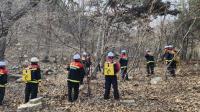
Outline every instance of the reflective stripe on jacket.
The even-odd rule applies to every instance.
[[[26,68],[31,70],[31,80],[29,81],[24,82],[26,83],[37,83],[41,82],[41,78],[40,67],[38,64],[32,64]]]
[[[76,83],[80,83],[80,81],[75,80],[67,79],[68,81]]]
[[[156,62],[154,61],[147,61],[147,64]]]
[[[7,84],[0,84],[0,87],[6,87]]]
[[[164,60],[167,62],[172,62],[173,60],[174,59],[170,60]]]
[[[35,80],[31,81],[27,81],[26,83],[38,83],[42,81],[40,80]]]
[[[121,66],[121,68],[127,68],[127,66]]]

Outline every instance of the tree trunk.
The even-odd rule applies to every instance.
[[[5,37],[1,37],[0,40],[0,60],[3,60],[4,59],[4,55],[6,48],[6,38]]]
[[[5,54],[6,46],[6,37],[8,33],[9,28],[12,27],[13,24],[23,16],[30,10],[34,7],[38,5],[37,4],[41,1],[39,0],[38,0],[33,3],[32,4],[31,0],[30,1],[30,3],[25,6],[21,9],[15,13],[11,15],[11,10],[12,2],[9,2],[5,5],[7,5],[5,11],[3,12],[6,12],[4,19],[5,21],[2,20],[2,18],[1,14],[0,14],[2,27],[0,27],[0,31],[2,32],[0,36],[0,60],[4,59],[5,57],[4,52]],[[9,20],[9,22],[5,22],[8,20]]]

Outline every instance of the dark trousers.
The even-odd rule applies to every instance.
[[[1,106],[5,95],[5,87],[0,87],[0,104]]]
[[[76,101],[78,99],[79,91],[79,83],[76,83],[68,81],[68,101],[71,102]]]
[[[83,82],[84,78],[83,76],[80,80],[80,84],[83,85]]]
[[[121,68],[121,75],[122,79],[124,79],[128,80],[127,68]]]
[[[114,76],[105,76],[105,90],[104,99],[109,99],[109,97],[111,86],[112,85],[114,92],[113,91],[114,97],[115,99],[119,99],[118,82],[117,84],[117,76],[116,75]]]
[[[154,64],[149,63],[149,65],[148,63],[146,67],[148,75],[153,74],[154,74]]]
[[[100,64],[98,64],[97,71],[98,73],[98,71],[101,72],[101,68]]]
[[[167,69],[170,74],[170,75],[175,76],[175,72],[176,68],[172,66],[169,66]]]
[[[170,75],[175,76],[176,67],[176,63],[174,61],[170,63],[168,63],[167,67],[168,65],[167,69],[170,74]]]
[[[82,78],[81,76],[80,83],[82,86],[83,84],[84,77],[89,75],[90,69],[89,67],[85,67],[85,74]]]
[[[28,99],[32,99],[37,98],[38,88],[38,84],[36,83],[26,83],[25,94],[25,103],[26,103],[30,100]]]

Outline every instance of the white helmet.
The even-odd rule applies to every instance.
[[[26,59],[23,63],[24,65],[28,65],[29,63],[28,59],[27,61]]]
[[[109,52],[107,56],[110,57],[114,57],[114,53],[113,52]]]
[[[126,53],[126,50],[123,50],[120,52],[125,53]]]
[[[88,54],[85,52],[83,52],[84,57],[86,55]]]
[[[74,60],[80,59],[80,55],[79,54],[75,54],[73,57]]]
[[[30,61],[33,62],[39,62],[39,59],[36,57],[32,57]]]
[[[167,46],[170,48],[173,48],[173,46],[171,45]]]
[[[150,52],[149,48],[148,50],[147,48],[146,52]]]
[[[0,66],[6,66],[6,62],[4,61],[0,61]]]
[[[167,44],[164,48],[167,49],[165,48],[169,48],[169,46]]]

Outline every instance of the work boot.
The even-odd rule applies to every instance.
[[[154,75],[154,71],[151,71],[151,75]]]
[[[126,80],[129,81],[128,75],[126,75]]]
[[[111,99],[107,96],[104,96],[105,101],[106,100],[107,100]]]
[[[115,100],[120,100],[120,98],[118,97],[114,97]]]
[[[104,100],[109,100],[111,98],[105,97],[104,96]]]
[[[152,75],[148,74],[147,73],[147,77],[150,77]]]
[[[172,77],[176,77],[176,75],[174,74],[172,74]]]

